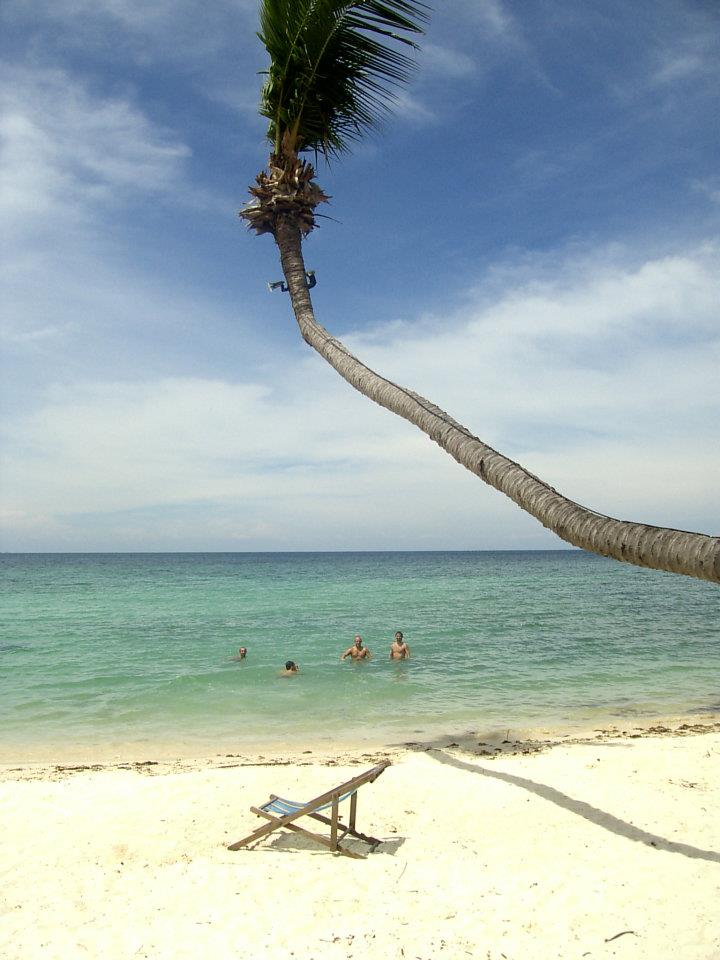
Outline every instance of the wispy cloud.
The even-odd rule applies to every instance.
[[[714,203],[720,203],[720,178],[710,178],[705,180],[699,180],[693,181],[691,185],[693,189],[705,195]]]
[[[4,548],[386,547],[556,545],[555,539],[459,467],[416,431],[353,393],[287,329],[281,299],[266,297],[259,278],[277,276],[271,242],[245,243],[234,221],[235,201],[217,200],[216,192],[237,187],[237,203],[264,152],[255,104],[264,54],[255,36],[256,0],[168,0],[142,5],[126,0],[6,0],[1,10],[12,55],[4,69],[0,215],[9,240],[2,274],[6,367],[1,385],[5,407],[2,483]],[[678,526],[718,529],[713,480],[718,470],[717,315],[719,262],[717,246],[697,242],[720,194],[711,166],[712,37],[686,5],[642,3],[648,21],[631,11],[624,19],[558,0],[533,8],[499,0],[455,0],[434,15],[416,81],[382,139],[362,144],[339,178],[361,231],[343,259],[320,232],[311,255],[326,259],[317,298],[321,313],[359,323],[348,344],[380,371],[429,396],[488,441],[575,498],[605,511]],[[366,163],[379,149],[396,151],[392,168]],[[422,313],[425,298],[447,305],[442,316]],[[363,299],[359,277],[372,275],[374,299]],[[418,193],[441,198],[433,220]],[[384,323],[385,299],[403,319]],[[365,302],[382,315],[369,331]],[[361,203],[371,183],[373,216]],[[683,212],[701,226],[677,223]],[[520,250],[500,259],[505,243]]]
[[[0,213],[6,226],[26,228],[38,220],[49,226],[57,215],[75,219],[88,215],[97,205],[115,204],[118,195],[164,193],[176,189],[190,150],[174,133],[157,127],[126,98],[94,96],[79,80],[60,70],[5,67],[0,74],[2,118],[0,129],[2,139]]]
[[[518,541],[552,546],[555,540],[457,466],[416,431],[353,393],[319,359],[306,355],[295,361],[267,367],[263,381],[191,378],[75,384],[49,388],[43,407],[18,419],[5,435],[4,501],[10,511],[3,541],[12,547],[32,528],[38,544],[37,516],[50,518],[48,544],[60,529],[83,545],[88,530],[122,533],[130,547],[176,545],[175,530],[184,529],[187,543],[201,546],[224,525],[241,545],[287,546],[490,546]],[[381,372],[429,396],[485,439],[543,476],[568,495],[608,512],[675,526],[711,526],[716,515],[714,483],[720,461],[715,432],[720,410],[715,378],[720,351],[715,309],[720,291],[719,250],[707,247],[626,267],[616,252],[566,259],[560,270],[507,269],[492,299],[472,297],[465,309],[436,329],[428,322],[349,336],[349,346]],[[145,536],[137,519],[137,511],[149,512]],[[432,504],[443,504],[440,524]]]
[[[428,42],[422,45],[421,62],[423,73],[428,73],[443,75],[453,78],[461,78],[471,76],[477,70],[477,64],[470,56],[458,50]]]
[[[704,17],[699,9],[695,17],[680,17],[660,40],[653,53],[655,67],[651,75],[652,81],[658,85],[669,85],[698,79],[702,80],[717,77],[720,73],[720,63],[718,63],[718,53],[720,49],[719,19],[715,16]]]
[[[667,58],[660,68],[654,73],[653,78],[656,82],[664,84],[686,79],[705,71],[705,61],[699,54],[679,55],[672,54]]]
[[[234,47],[236,52],[252,41],[252,32],[248,28],[255,21],[257,6],[253,0],[224,0],[210,5],[199,0],[155,0],[151,3],[138,3],[134,0],[7,0],[3,5],[2,19],[10,26],[29,26],[32,30],[35,44],[47,52],[60,49],[100,53],[111,60],[129,56],[141,64],[182,60],[187,68]]]
[[[700,409],[716,393],[689,395],[690,380],[710,384],[711,368],[720,339],[715,308],[720,292],[720,251],[711,245],[684,253],[651,260],[630,267],[623,264],[619,249],[569,258],[553,267],[530,263],[499,271],[491,296],[477,290],[484,303],[464,311],[448,329],[447,319],[426,318],[419,335],[405,329],[401,339],[392,337],[381,347],[358,338],[357,350],[368,354],[401,381],[408,376],[419,390],[434,391],[434,399],[449,404],[468,420],[475,408],[489,413],[492,424],[506,423],[515,431],[529,415],[534,419],[548,410],[561,435],[566,426],[595,432],[604,429],[606,415],[626,408],[627,398],[618,387],[622,379],[631,384],[642,382],[646,392],[635,399],[627,427],[641,420],[652,430],[651,420],[661,411],[666,425],[685,424],[689,408]],[[555,394],[575,395],[572,407],[556,406]],[[678,393],[687,394],[679,404]],[[446,355],[447,363],[435,362]]]
[[[126,100],[94,98],[83,85],[59,70],[34,71],[8,67],[3,69],[0,171],[0,216],[6,253],[0,267],[4,292],[4,306],[0,334],[5,344],[32,346],[78,334],[77,316],[84,316],[95,291],[105,286],[100,277],[106,273],[96,228],[112,210],[118,212],[128,195],[151,196],[175,187],[188,152],[186,147],[155,127]],[[98,303],[97,312],[106,308]]]
[[[654,107],[656,112],[672,109],[688,111],[687,91],[692,86],[696,103],[705,95],[714,97],[720,75],[720,33],[717,15],[698,6],[691,10],[684,4],[667,4],[663,15],[658,15],[657,7],[652,10],[654,30],[643,49],[639,50],[636,60],[623,71],[608,73],[607,84],[619,99],[645,101],[645,110]]]
[[[134,204],[157,204],[159,200],[193,209],[220,209],[228,218],[233,206],[192,185],[187,172],[192,151],[175,132],[156,125],[129,97],[100,95],[86,83],[62,70],[9,66],[1,68],[0,169],[0,219],[5,251],[0,268],[5,303],[0,324],[0,336],[6,345],[38,347],[51,340],[88,338],[88,326],[117,317],[120,328],[127,326],[126,316],[151,316],[155,324],[171,310],[180,318],[196,307],[192,298],[181,297],[160,280],[149,279],[126,251],[120,253],[118,240],[128,208]]]
[[[521,42],[521,29],[517,21],[510,11],[508,4],[500,0],[462,0],[456,4],[458,13],[481,26],[487,37],[496,41],[501,40],[515,44]]]
[[[409,122],[422,125],[437,122],[437,116],[419,98],[412,95],[405,90],[398,90],[394,95],[392,110],[397,117]]]

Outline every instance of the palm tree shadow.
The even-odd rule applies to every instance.
[[[578,800],[550,786],[519,776],[500,771],[491,770],[456,758],[436,748],[432,748],[426,751],[427,755],[442,763],[483,776],[515,785],[565,809],[611,832],[630,840],[648,845],[656,849],[678,854],[691,858],[720,863],[720,853],[695,847],[688,844],[675,842],[643,830],[583,801]]]

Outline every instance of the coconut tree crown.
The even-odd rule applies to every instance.
[[[428,7],[417,0],[262,0],[260,14],[261,30],[258,35],[271,57],[261,98],[261,114],[270,119],[267,135],[273,146],[267,170],[260,173],[250,191],[253,199],[239,214],[255,232],[276,234],[279,218],[291,220],[304,237],[315,227],[315,207],[329,199],[314,181],[315,169],[298,155],[309,150],[326,156],[339,155],[384,115],[396,96],[393,88],[408,79],[415,63],[401,47],[417,48],[413,36],[423,33],[422,25],[428,18]]]
[[[261,114],[269,119],[268,136],[275,154],[297,154],[307,151],[328,155],[341,153],[369,127],[374,126],[395,98],[393,87],[407,80],[413,68],[413,60],[397,46],[416,47],[411,36],[423,33],[422,25],[428,18],[428,7],[414,0],[262,0],[259,37],[268,51],[270,62],[261,99]]]

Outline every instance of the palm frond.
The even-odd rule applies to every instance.
[[[414,66],[413,60],[403,49],[417,47],[413,37],[423,33],[422,25],[428,18],[429,7],[418,0],[262,0],[259,36],[271,58],[262,94],[261,112],[269,121],[268,136],[277,155],[284,146],[294,152],[313,151],[326,154],[339,154],[386,113],[395,98],[394,88],[408,80]]]

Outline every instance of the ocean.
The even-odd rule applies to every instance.
[[[409,742],[476,731],[590,727],[613,722],[628,730],[636,720],[720,711],[720,590],[713,584],[637,568],[576,551],[535,552],[0,554],[0,754],[17,758],[75,747],[148,750],[162,746],[217,753],[256,747]],[[338,660],[358,632],[374,655],[367,664]],[[402,630],[413,654],[408,662],[390,662],[389,649],[395,630]],[[281,680],[278,673],[289,658],[301,666],[298,676]],[[242,644],[249,649],[244,662],[232,660]]]

